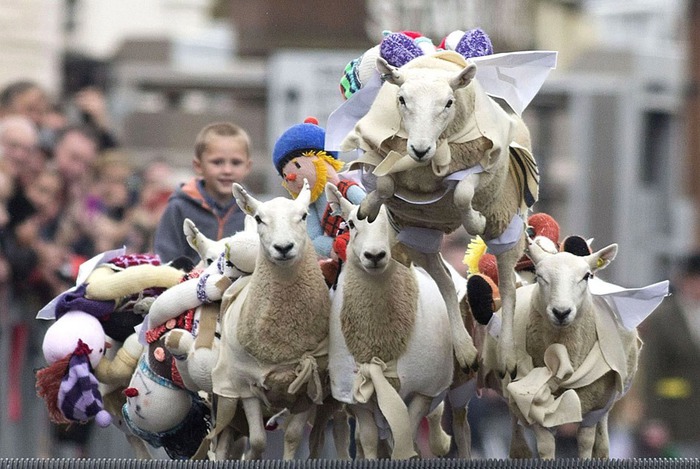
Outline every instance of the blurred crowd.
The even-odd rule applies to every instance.
[[[55,296],[74,286],[78,268],[81,263],[98,253],[125,246],[128,253],[152,252],[153,235],[160,216],[174,187],[173,169],[165,159],[154,159],[145,164],[136,164],[120,147],[120,143],[111,125],[106,99],[102,91],[93,87],[82,89],[67,102],[53,101],[47,92],[35,82],[22,80],[8,84],[0,92],[0,342],[8,354],[5,399],[0,400],[3,414],[13,423],[26,417],[26,403],[31,401],[21,383],[31,380],[33,372],[30,360],[32,355],[40,355],[42,325],[35,318],[37,311]]]

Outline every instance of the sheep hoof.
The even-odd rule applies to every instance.
[[[368,217],[371,224],[376,218],[379,212],[382,203],[381,199],[375,190],[366,195],[360,204],[358,211],[358,218],[362,220]]]

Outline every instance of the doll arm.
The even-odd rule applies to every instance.
[[[315,249],[318,255],[328,258],[330,256],[333,240],[333,238],[324,234],[319,216],[314,208],[310,206],[310,208],[307,220],[307,232],[313,243]]]
[[[349,187],[346,194],[346,198],[355,205],[359,205],[361,201],[365,198],[366,192],[358,185],[354,185]]]

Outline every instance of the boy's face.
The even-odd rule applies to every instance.
[[[250,171],[252,163],[247,152],[245,143],[241,138],[233,136],[224,136],[212,135],[207,142],[206,149],[200,157],[193,160],[194,169],[197,175],[203,178],[207,192],[218,202],[225,203],[233,199],[232,186],[234,182],[242,183]]]

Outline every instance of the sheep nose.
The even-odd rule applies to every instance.
[[[571,308],[563,309],[552,308],[552,312],[559,322],[563,322],[569,315],[571,312]]]
[[[420,160],[421,159],[427,154],[430,149],[430,147],[429,147],[424,150],[417,150],[415,146],[411,145],[411,149],[412,149],[414,154],[416,158]]]
[[[282,256],[286,256],[291,250],[294,246],[294,244],[292,243],[287,243],[289,244],[282,245],[278,244],[274,244],[273,246]]]
[[[376,266],[382,259],[386,257],[386,251],[381,251],[377,253],[364,252],[364,256],[365,258],[370,261]]]

